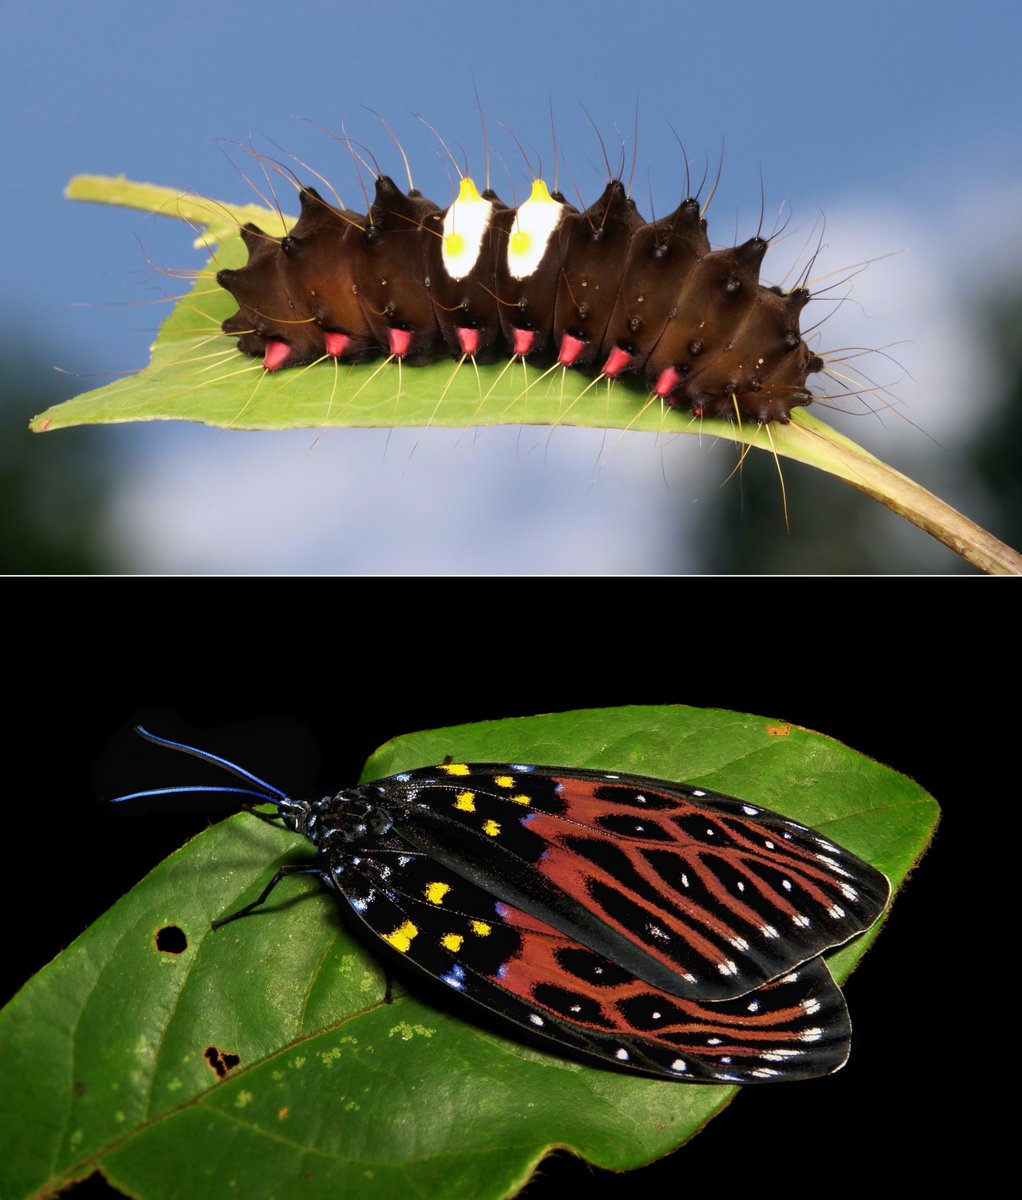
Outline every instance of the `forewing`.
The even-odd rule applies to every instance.
[[[713,1001],[742,996],[869,927],[882,911],[889,894],[888,880],[873,867],[803,825],[751,803],[703,789],[621,774],[539,767],[449,764],[412,772],[371,786],[389,797],[397,830],[404,839],[477,885],[617,963],[627,971],[674,995]]]

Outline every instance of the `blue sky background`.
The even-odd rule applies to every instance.
[[[1022,259],[1021,7],[1013,0],[978,3],[685,3],[484,5],[377,3],[94,3],[12,0],[0,4],[0,134],[5,165],[4,330],[40,378],[57,369],[82,376],[80,391],[104,382],[97,374],[143,366],[169,283],[147,261],[172,269],[199,265],[188,227],[159,217],[64,201],[62,188],[76,172],[118,174],[244,203],[252,196],[228,158],[235,139],[275,154],[274,141],[313,165],[356,205],[357,179],[343,151],[314,125],[345,126],[398,177],[398,156],[366,104],[384,113],[410,154],[417,186],[441,203],[449,193],[448,174],[419,112],[483,170],[475,84],[489,120],[490,141],[523,188],[526,175],[502,121],[550,164],[549,108],[552,103],[563,157],[587,201],[602,187],[606,172],[583,103],[617,157],[621,138],[630,156],[636,104],[639,130],[635,194],[643,211],[667,212],[678,200],[685,171],[672,124],[697,174],[725,148],[723,178],[708,217],[714,242],[747,237],[758,227],[762,172],[768,228],[791,213],[788,233],[767,257],[767,271],[780,280],[826,218],[819,277],[870,259],[821,333],[820,346],[890,347],[865,366],[898,400],[896,414],[850,417],[850,435],[981,522],[997,519],[991,496],[965,469],[963,450],[989,415],[996,384],[979,346],[978,299],[1016,280]],[[576,430],[350,431],[249,434],[155,424],[105,430],[103,531],[123,569],[161,571],[699,571],[702,515],[735,463],[732,449],[692,437],[614,436]],[[913,570],[947,570],[950,559],[864,499],[847,538],[890,539]],[[96,444],[71,431],[17,442],[7,456],[47,456],[53,438]],[[797,553],[799,512],[787,538],[777,500],[777,541]],[[508,198],[507,178],[498,162],[494,182]],[[805,325],[836,308],[824,300]]]

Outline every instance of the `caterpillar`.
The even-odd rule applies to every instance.
[[[804,285],[787,291],[760,283],[760,270],[769,242],[760,234],[729,248],[712,250],[702,204],[690,194],[668,216],[646,221],[620,177],[610,178],[598,199],[581,211],[537,176],[524,203],[512,208],[463,173],[454,202],[443,209],[412,186],[405,192],[377,169],[374,195],[364,215],[331,203],[313,187],[300,185],[300,218],[288,234],[276,239],[251,222],[240,229],[249,256],[245,267],[219,270],[216,281],[236,300],[239,310],[221,324],[243,354],[261,359],[268,372],[329,358],[357,364],[380,354],[414,367],[444,355],[481,364],[505,358],[584,370],[610,381],[636,374],[660,402],[693,415],[787,424],[793,409],[812,402],[806,379],[825,365],[803,339],[798,320],[811,295]]]

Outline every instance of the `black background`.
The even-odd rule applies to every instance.
[[[292,794],[322,793],[356,781],[367,754],[394,735],[457,723],[585,707],[674,703],[752,712],[819,730],[915,779],[940,801],[945,816],[931,850],[898,899],[887,927],[845,990],[855,1027],[852,1059],[835,1077],[795,1085],[744,1089],[729,1109],[680,1152],[635,1174],[607,1178],[621,1194],[640,1186],[673,1196],[697,1186],[756,1194],[765,1178],[816,1188],[813,1174],[889,1176],[892,1161],[918,1180],[921,1164],[947,1161],[948,1084],[997,1069],[965,1049],[971,1038],[958,969],[963,965],[952,905],[959,902],[962,927],[984,907],[969,890],[989,835],[993,797],[1010,804],[1008,751],[995,725],[987,680],[1011,667],[995,643],[1002,625],[988,608],[970,654],[952,650],[948,635],[927,634],[905,615],[930,606],[929,582],[893,585],[901,594],[878,605],[846,580],[829,586],[753,581],[605,582],[292,582],[283,589],[246,583],[177,586],[143,581],[77,591],[84,607],[103,611],[79,623],[74,606],[34,609],[23,639],[30,665],[9,680],[17,699],[8,727],[6,822],[9,896],[5,899],[5,999],[182,841],[212,820],[206,799],[182,813],[111,810],[98,796],[171,781],[155,747],[129,748],[128,727],[140,717],[200,743],[228,753],[234,744],[244,765]],[[564,1155],[548,1160],[526,1195],[536,1199],[591,1178],[593,1169]]]

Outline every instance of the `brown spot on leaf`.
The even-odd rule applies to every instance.
[[[214,1073],[221,1079],[225,1078],[230,1071],[239,1065],[241,1060],[239,1055],[229,1052],[219,1050],[216,1046],[209,1045],[204,1052],[204,1055]]]

